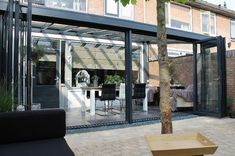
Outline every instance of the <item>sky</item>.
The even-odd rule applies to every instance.
[[[227,8],[235,11],[235,0],[204,0],[206,1],[217,5],[220,4],[223,6],[224,2],[226,2],[227,6]]]

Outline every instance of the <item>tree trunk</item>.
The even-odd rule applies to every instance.
[[[168,62],[167,43],[166,33],[165,16],[165,0],[157,0],[157,16],[158,28],[157,26],[158,32],[157,36],[158,46],[158,57],[159,65],[160,85],[160,101],[161,121],[162,126],[161,130],[161,133],[164,134],[173,133],[172,122],[172,116],[171,109],[169,91],[170,93],[169,79]]]

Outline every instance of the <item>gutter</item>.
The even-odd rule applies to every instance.
[[[228,9],[223,6],[212,4],[205,1],[201,1],[197,0],[194,2],[192,1],[188,1],[186,4],[188,5],[196,8],[210,11],[214,13],[222,15],[229,18],[235,19],[235,11]]]

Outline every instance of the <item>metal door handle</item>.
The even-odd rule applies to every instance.
[[[220,79],[220,77],[213,79],[215,81],[219,81]]]

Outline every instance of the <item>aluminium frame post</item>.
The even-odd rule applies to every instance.
[[[28,0],[27,18],[27,105],[26,110],[31,110],[32,101],[31,100],[31,61],[32,63],[31,58],[31,54],[32,56],[31,51],[32,51],[31,44],[31,30],[32,24],[31,26],[32,18],[32,1],[30,0]]]

